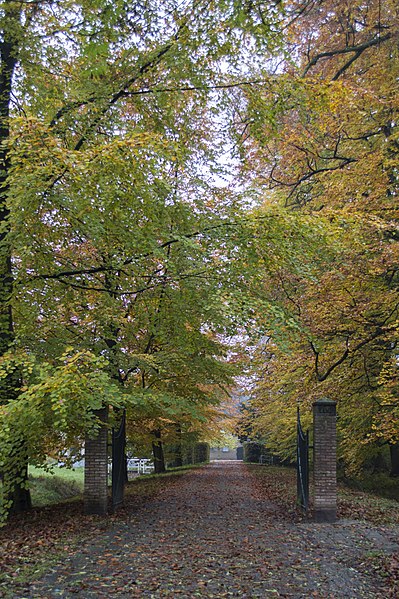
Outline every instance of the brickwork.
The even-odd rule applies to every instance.
[[[316,522],[332,522],[336,520],[337,516],[337,504],[336,449],[336,403],[327,399],[323,399],[313,403],[314,429],[314,517]]]
[[[98,514],[102,515],[107,513],[108,497],[108,459],[107,452],[108,430],[104,426],[99,432],[96,438],[92,439],[87,438],[85,442],[85,470],[84,493],[84,508],[86,514]],[[106,410],[101,410],[98,414],[103,421],[106,421],[107,415]]]

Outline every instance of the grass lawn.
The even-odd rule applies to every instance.
[[[30,466],[29,469],[29,481],[33,505],[39,507],[56,503],[79,495],[83,492],[84,476],[84,472],[83,468],[76,468],[72,470],[65,468],[55,467],[49,472],[42,469]]]
[[[32,501],[34,507],[41,507],[58,503],[82,495],[84,483],[84,467],[74,468],[73,470],[62,467],[54,467],[52,471],[48,472],[40,468],[29,466],[29,481],[31,492]],[[168,477],[187,470],[193,468],[193,466],[184,466],[182,467],[169,469],[165,474],[147,474],[137,478],[147,479]]]
[[[29,484],[31,492],[32,502],[34,507],[41,507],[61,502],[70,499],[79,495],[83,492],[84,476],[83,468],[77,468],[73,470],[56,467],[49,471],[31,466],[29,468]],[[2,485],[0,482],[0,502],[2,495]]]
[[[34,507],[42,507],[59,503],[82,496],[84,484],[84,468],[82,467],[71,469],[54,466],[51,471],[47,471],[41,468],[37,468],[33,466],[29,466],[29,484],[31,492],[32,502]],[[150,474],[143,475],[137,478],[150,480],[155,478],[172,476],[179,472],[183,472],[193,467],[192,465],[168,470],[165,474],[158,475]],[[1,499],[1,482],[0,484],[0,501]]]

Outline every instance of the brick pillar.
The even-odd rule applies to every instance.
[[[314,520],[317,522],[332,522],[336,521],[337,515],[337,505],[336,450],[336,403],[328,399],[321,399],[313,404],[314,430]]]
[[[96,438],[86,438],[85,443],[84,502],[84,510],[86,514],[96,514],[103,515],[107,513],[108,501],[108,449],[107,445],[108,437],[108,429],[104,426],[98,432]],[[98,416],[102,421],[106,422],[107,418],[107,409],[97,411]]]

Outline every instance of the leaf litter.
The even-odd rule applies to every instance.
[[[206,467],[188,472],[184,476],[160,479],[138,498],[129,495],[124,509],[109,520],[79,515],[78,511],[48,510],[47,528],[42,513],[15,523],[16,537],[0,538],[6,566],[6,574],[0,587],[0,597],[49,599],[54,598],[151,597],[155,598],[194,597],[239,597],[246,599],[261,597],[324,598],[381,598],[397,596],[399,572],[398,524],[380,524],[371,517],[372,510],[359,515],[359,501],[354,499],[352,514],[349,497],[345,498],[342,517],[336,524],[315,524],[302,517],[295,508],[295,481],[290,471],[247,466],[240,462],[215,462]],[[44,573],[39,567],[36,577],[32,570],[29,583],[16,581],[13,575],[18,559],[31,561],[33,568],[41,553],[55,549],[53,564]],[[62,556],[58,554],[62,542]]]

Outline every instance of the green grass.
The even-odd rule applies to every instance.
[[[84,468],[67,469],[54,466],[50,472],[43,469],[29,466],[29,485],[31,492],[32,502],[34,507],[42,507],[59,503],[81,496],[83,492],[84,480]],[[168,469],[164,474],[150,474],[142,475],[134,479],[130,482],[135,482],[179,475],[193,468],[197,468],[201,465],[199,464]],[[0,485],[0,501],[1,499],[1,483]]]
[[[358,477],[348,478],[342,478],[342,482],[348,487],[355,490],[361,491],[394,500],[399,501],[399,477],[392,478],[386,473],[380,472],[382,473],[366,473]]]
[[[32,500],[34,507],[41,507],[62,502],[69,499],[79,496],[83,493],[84,477],[84,468],[79,468],[71,469],[55,467],[49,472],[39,468],[29,467],[29,483],[31,491]],[[137,477],[134,481],[168,477],[178,474],[182,474],[188,470],[200,466],[198,465],[190,465],[181,467],[168,469],[166,473],[160,474],[148,474]]]
[[[52,471],[48,472],[42,469],[29,466],[29,482],[33,505],[39,507],[56,503],[61,502],[79,495],[83,492],[84,475],[83,468],[70,469],[64,468],[54,467]]]
[[[34,507],[42,507],[48,505],[56,504],[80,495],[83,491],[84,479],[84,473],[83,468],[77,468],[73,470],[59,467],[54,467],[50,472],[40,468],[29,466],[29,486],[31,493],[32,502]],[[0,504],[2,499],[2,485],[0,481]]]

